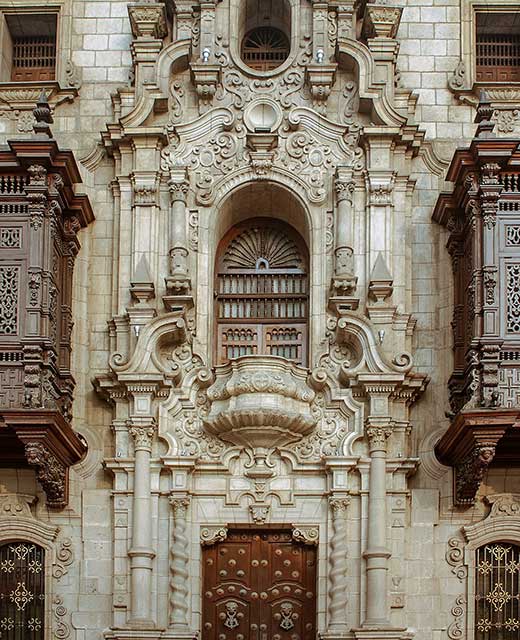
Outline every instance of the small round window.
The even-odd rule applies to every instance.
[[[255,28],[245,35],[242,45],[242,59],[250,68],[261,71],[268,71],[279,67],[287,58],[289,54],[290,46],[288,38],[281,30],[271,27],[264,26]]]

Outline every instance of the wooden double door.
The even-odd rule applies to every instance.
[[[316,547],[293,541],[291,529],[237,529],[230,530],[226,540],[203,550],[203,605],[202,640],[316,640]]]

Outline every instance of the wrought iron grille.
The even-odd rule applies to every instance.
[[[496,543],[477,548],[476,555],[475,636],[475,640],[517,640],[520,636],[520,547],[509,543]]]
[[[17,82],[22,81],[46,81],[55,79],[56,49],[56,37],[48,36],[13,37],[13,47],[12,80]]]
[[[24,542],[12,542],[0,546],[0,637],[4,640],[44,640],[45,592],[44,549],[35,544]]]

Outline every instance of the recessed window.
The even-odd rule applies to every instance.
[[[0,546],[0,627],[2,640],[17,640],[21,639],[34,640],[43,640],[45,631],[45,564],[44,549],[35,544],[23,541],[14,541]]]
[[[287,59],[290,49],[290,44],[288,38],[281,30],[267,26],[262,26],[249,31],[244,37],[242,45],[242,58],[247,65],[255,70],[268,71],[277,68]]]
[[[511,543],[500,542],[480,546],[476,552],[475,628],[475,640],[518,640],[520,632],[520,547]]]
[[[55,79],[56,61],[56,42],[57,20],[56,14],[27,14],[5,14],[4,33],[2,51],[2,62],[1,77],[3,81],[22,82],[51,81]]]
[[[508,13],[479,11],[476,15],[476,81],[481,82],[515,82],[520,81],[520,13]]]
[[[307,325],[308,311],[308,289],[307,252],[303,241],[292,228],[278,221],[266,219],[255,219],[233,228],[222,241],[217,259],[216,278],[216,311],[218,363],[222,364],[232,359],[248,355],[265,355],[280,356],[299,364],[306,364]]]

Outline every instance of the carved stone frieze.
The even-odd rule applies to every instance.
[[[236,445],[250,448],[283,446],[300,439],[315,427],[317,420],[312,405],[316,393],[306,384],[307,374],[302,368],[279,359],[266,356],[261,359],[244,357],[218,368],[214,384],[208,388],[207,395],[210,405],[210,411],[203,418],[206,429],[211,433],[226,441]]]
[[[219,525],[206,525],[201,528],[200,533],[200,542],[202,546],[207,546],[215,544],[218,542],[226,540],[228,532],[227,527]]]
[[[137,38],[147,38],[162,39],[167,33],[165,5],[159,3],[158,4],[143,3],[139,3],[129,4],[128,11],[133,35]]]
[[[299,525],[294,527],[292,531],[292,535],[293,539],[299,542],[310,545],[318,545],[319,541],[319,528],[315,526],[309,525]]]

